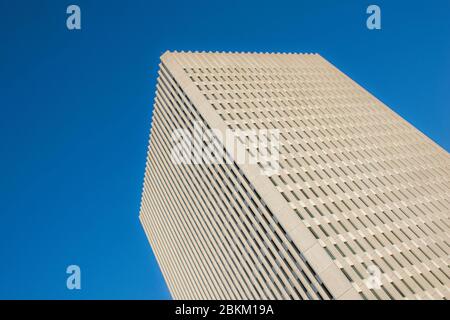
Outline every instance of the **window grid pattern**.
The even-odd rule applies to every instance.
[[[450,295],[449,248],[450,158],[447,152],[441,148],[338,70],[319,55],[185,53],[179,55],[178,60],[187,76],[230,129],[239,130],[279,129],[281,133],[280,164],[281,168],[279,174],[268,177],[274,189],[281,194],[292,209],[363,298],[368,299],[447,299]],[[369,289],[365,281],[369,278],[368,266],[376,265],[382,273],[381,289]]]
[[[207,122],[197,111],[165,66],[161,63],[153,120],[150,146],[144,185],[140,218],[173,296],[182,299],[330,299],[334,298],[300,251],[295,245],[240,169],[235,163],[220,165],[173,165],[170,158],[172,146],[171,133],[176,129],[187,129],[192,133],[194,121],[199,121],[208,129]]]

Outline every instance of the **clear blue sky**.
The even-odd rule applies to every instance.
[[[450,1],[307,1],[187,1],[48,1],[0,0],[0,298],[57,298],[68,299],[115,298],[166,299],[170,296],[138,219],[138,215],[159,56],[166,50],[188,50],[318,52],[443,147],[450,151],[449,121],[450,83]],[[375,3],[381,7],[383,28],[379,31],[370,31],[365,27],[367,5]],[[82,9],[82,31],[68,31],[65,24],[67,5],[74,3]],[[66,290],[66,266],[78,264],[82,271],[82,291]]]

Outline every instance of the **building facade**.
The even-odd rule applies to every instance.
[[[140,220],[174,299],[450,299],[449,247],[450,243],[450,157],[448,153],[320,56],[314,54],[188,53],[166,52],[161,58],[140,213]],[[251,132],[273,135],[274,139],[263,145],[249,146]],[[245,132],[239,148],[224,139],[230,133]],[[240,159],[236,150],[244,150],[246,155],[263,154],[267,156]]]

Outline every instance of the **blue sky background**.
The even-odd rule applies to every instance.
[[[188,50],[318,52],[444,148],[450,150],[449,122],[450,116],[450,1],[304,1],[197,1],[193,0],[173,1],[42,1],[0,0],[0,298],[61,299],[121,298],[128,299],[166,299],[170,296],[138,219],[138,215],[159,56],[166,50]],[[66,27],[66,7],[71,4],[80,5],[82,13],[82,31],[69,31]],[[366,28],[366,7],[378,3],[382,12],[382,31],[371,31]],[[78,264],[82,271],[82,291],[66,290],[66,266]]]

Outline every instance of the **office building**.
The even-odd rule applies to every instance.
[[[450,243],[450,157],[448,153],[318,54],[192,53],[166,52],[161,58],[140,214],[140,219],[171,293],[174,299],[450,299],[449,247]],[[240,138],[240,148],[224,140],[231,133],[262,132],[274,138],[264,145],[250,146],[251,138]],[[239,150],[244,150],[250,158],[237,160]],[[257,158],[255,151],[271,158]]]

